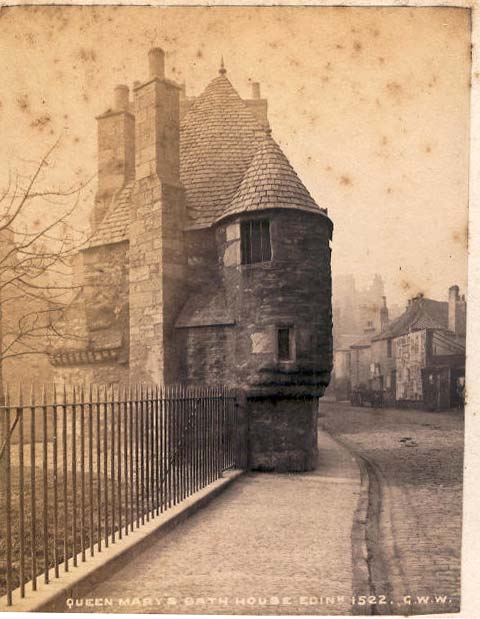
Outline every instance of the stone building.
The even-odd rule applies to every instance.
[[[452,286],[449,290],[448,303],[426,298],[421,295],[409,300],[406,310],[399,318],[391,322],[386,329],[372,339],[371,354],[371,361],[377,374],[381,379],[384,392],[384,403],[400,406],[420,406],[431,409],[446,409],[461,404],[459,392],[464,384],[465,366],[466,303],[464,297],[460,297],[458,286]]]
[[[258,469],[306,470],[315,466],[317,403],[329,381],[332,362],[330,244],[333,227],[326,210],[317,205],[272,137],[267,116],[267,101],[261,98],[258,84],[253,85],[252,99],[242,99],[230,83],[223,62],[218,75],[197,98],[187,98],[181,87],[165,77],[164,52],[157,47],[149,52],[149,78],[134,85],[132,102],[126,85],[115,88],[114,107],[98,117],[98,187],[92,218],[95,232],[90,247],[82,252],[82,264],[77,277],[84,285],[69,320],[82,339],[74,348],[57,348],[50,357],[59,378],[68,382],[139,382],[226,385],[240,388],[245,396],[249,420],[250,465]]]
[[[364,287],[359,287],[353,274],[343,275],[335,276],[333,283],[333,312],[334,344],[335,348],[345,348],[345,340],[362,338],[364,328],[371,322],[377,330],[381,330],[385,304],[385,287],[383,279],[379,274],[375,274],[370,283]],[[391,314],[395,316],[394,310]]]

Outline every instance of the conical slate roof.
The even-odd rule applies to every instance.
[[[293,208],[320,214],[326,214],[324,210],[319,208],[298,176],[281,149],[271,136],[266,135],[253,158],[236,194],[229,205],[218,219],[238,213],[275,208]]]
[[[209,226],[222,214],[234,196],[258,146],[258,140],[265,136],[265,130],[235,90],[223,71],[219,77],[215,78],[195,101],[182,121],[180,148],[181,181],[185,188],[187,212],[190,220],[189,227],[198,228]]]

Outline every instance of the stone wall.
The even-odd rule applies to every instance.
[[[384,399],[389,402],[394,402],[396,397],[395,390],[395,383],[392,379],[392,372],[396,371],[395,360],[395,339],[391,339],[391,356],[388,355],[389,350],[388,339],[373,341],[371,347],[371,362],[380,365],[380,373],[383,378],[383,387],[386,393],[384,395]]]
[[[232,387],[238,385],[235,376],[234,337],[234,328],[229,326],[192,327],[186,331],[185,354],[185,359],[188,369],[188,384],[228,386]]]
[[[332,364],[332,331],[330,253],[331,223],[327,218],[297,211],[278,210],[255,216],[270,219],[272,261],[248,265],[240,265],[240,228],[238,220],[219,227],[217,232],[223,284],[229,306],[233,308],[238,326],[235,348],[239,384],[266,394],[283,392],[304,393],[321,397],[329,381]],[[295,358],[290,362],[279,361],[277,354],[277,329],[282,326],[292,326],[294,334]]]
[[[312,470],[316,468],[318,455],[317,442],[317,425],[318,399],[314,398],[296,399],[266,399],[248,399],[247,404],[249,419],[249,442],[250,468],[255,470],[285,472],[298,472]]]
[[[355,389],[361,386],[368,387],[368,382],[370,378],[371,348],[369,345],[369,347],[359,348],[351,348],[351,388]]]
[[[82,290],[59,324],[59,330],[67,336],[61,341],[53,341],[54,353],[64,353],[63,357],[51,356],[55,364],[54,380],[60,382],[89,383],[119,382],[128,378],[129,334],[129,317],[128,242],[95,247],[82,252],[83,275],[81,280],[73,283],[82,286]]]
[[[135,89],[136,147],[136,179],[129,230],[130,250],[130,375],[132,382],[144,381],[165,384],[177,382],[180,369],[180,352],[174,328],[175,321],[186,297],[186,260],[183,231],[185,220],[184,192],[179,179],[179,88],[168,80],[154,78]]]

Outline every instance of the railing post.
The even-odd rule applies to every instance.
[[[72,544],[72,552],[73,566],[77,568],[77,473],[76,450],[76,424],[77,402],[76,404],[77,395],[75,385],[73,388],[73,400],[71,408],[71,416],[72,420],[71,422],[72,436],[71,440],[72,452],[72,457],[71,461],[72,465]]]
[[[20,390],[17,414],[19,421],[19,523],[20,559],[19,564],[20,594],[23,599],[25,596],[25,504],[24,459],[24,428],[23,403],[21,399],[21,392]],[[7,392],[5,395],[5,404],[9,406]]]
[[[47,423],[48,421],[46,395],[45,385],[43,385],[41,399],[42,403],[43,439],[42,443],[43,453],[43,494],[42,507],[43,529],[43,544],[44,566],[44,581],[47,585],[49,581],[49,564],[48,541],[48,432]]]
[[[111,541],[113,545],[116,541],[115,526],[116,497],[115,486],[116,481],[115,470],[115,448],[116,440],[115,431],[116,429],[115,424],[116,420],[115,397],[115,389],[113,383],[110,387],[111,391],[110,392],[110,475],[111,497]]]
[[[54,571],[55,578],[59,578],[58,540],[58,421],[57,398],[57,393],[56,386],[54,383],[53,388],[53,507],[54,511],[53,518],[53,549]]]
[[[6,577],[7,603],[8,607],[12,605],[12,546],[11,523],[11,478],[10,459],[11,455],[10,450],[11,433],[10,428],[10,406],[6,405],[4,409],[4,421],[6,429],[5,435],[5,449],[4,453],[5,461],[5,496],[6,518]]]
[[[98,384],[95,390],[95,396],[96,430],[96,457],[97,479],[97,536],[98,540],[97,545],[98,552],[101,552],[102,548],[102,529],[101,498],[102,494],[101,479],[101,430],[100,407],[100,389]]]
[[[120,541],[122,538],[122,528],[123,524],[122,519],[122,467],[123,463],[122,454],[122,394],[120,385],[117,385],[117,439],[117,479],[118,487],[117,491],[118,499],[118,537]]]
[[[94,508],[93,501],[93,390],[90,384],[88,394],[88,453],[89,475],[89,479],[88,483],[89,487],[89,532],[90,556],[94,557],[94,537],[93,512]]]
[[[37,580],[36,543],[36,474],[36,464],[35,443],[36,439],[35,430],[35,398],[32,386],[30,401],[30,442],[31,440],[30,449],[31,483],[31,556],[32,578],[32,590],[36,592],[37,586]]]

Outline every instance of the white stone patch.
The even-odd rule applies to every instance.
[[[272,338],[270,333],[262,332],[256,332],[251,335],[252,351],[253,354],[266,353],[273,353],[273,343]]]
[[[238,241],[232,243],[226,247],[224,254],[224,266],[228,267],[233,266],[237,266],[240,262],[240,244]]]
[[[226,238],[227,242],[228,242],[241,239],[240,238],[240,224],[238,223],[232,223],[226,227]]]

